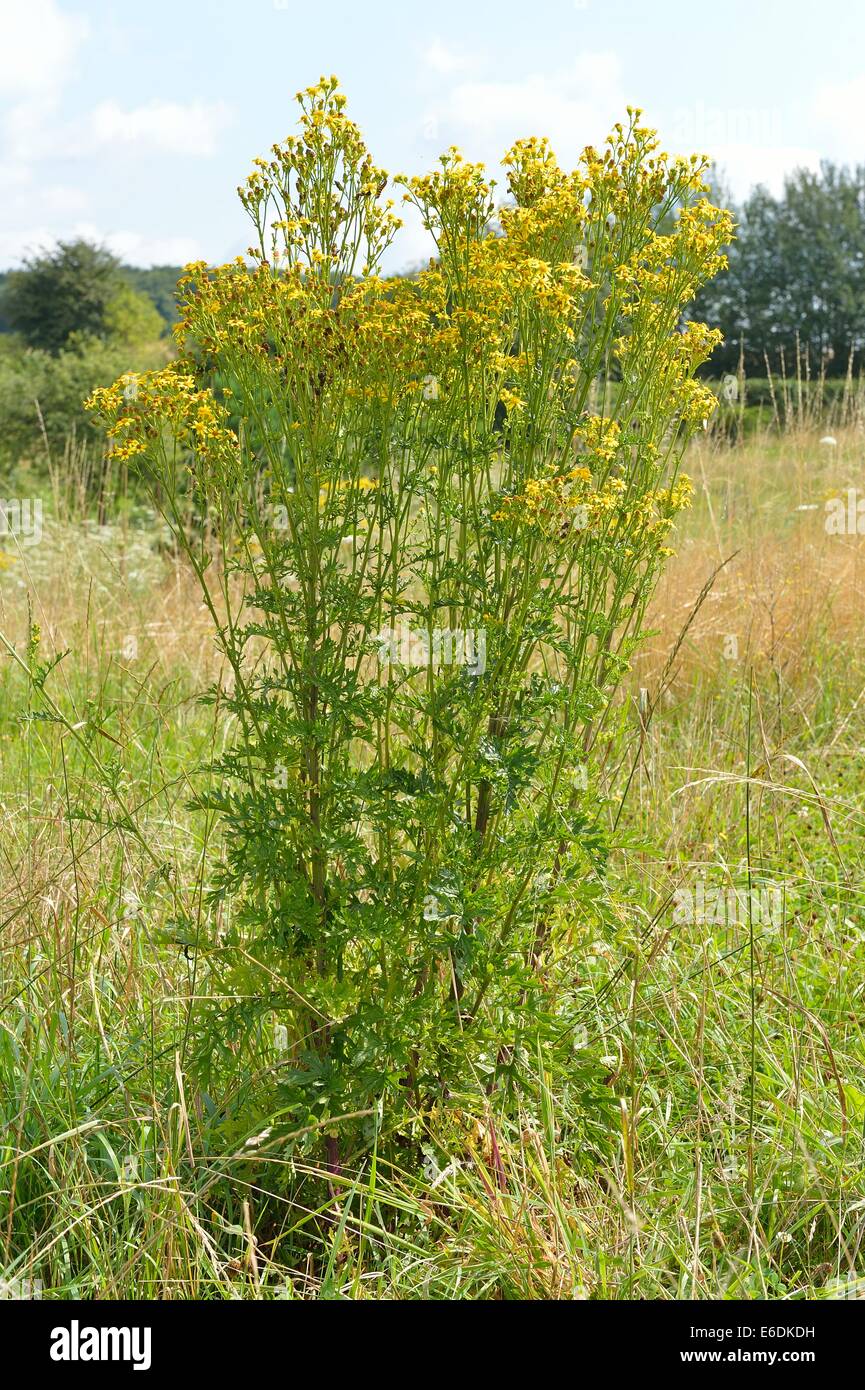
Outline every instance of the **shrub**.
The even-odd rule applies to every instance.
[[[123,344],[73,336],[65,348],[55,355],[40,349],[23,348],[14,339],[0,344],[0,462],[8,466],[23,459],[43,461],[46,444],[51,451],[61,452],[67,439],[76,435],[81,444],[91,442],[96,450],[104,448],[104,433],[99,422],[82,408],[82,398],[96,386],[108,384],[133,363],[148,367],[165,360],[164,345],[133,349]]]
[[[560,1059],[595,1102],[602,1078],[575,1067],[570,949],[575,936],[599,912],[606,846],[591,766],[612,694],[640,637],[645,606],[666,554],[668,533],[690,490],[678,467],[684,441],[712,410],[712,392],[692,378],[718,336],[695,322],[681,328],[682,307],[722,262],[731,220],[707,202],[699,159],[668,161],[634,111],[601,152],[587,148],[576,172],[562,172],[545,140],[519,141],[505,158],[510,198],[497,214],[486,172],[450,149],[430,176],[401,181],[436,240],[437,256],[416,281],[380,279],[376,268],[398,227],[382,171],[372,163],[332,78],[300,95],[301,132],[258,162],[240,197],[257,231],[253,262],[186,269],[180,335],[198,348],[162,370],[97,391],[91,404],[107,418],[116,456],[135,459],[199,580],[232,678],[213,694],[236,731],[198,803],[221,818],[225,848],[211,887],[224,931],[209,958],[220,1011],[214,1045],[235,1051],[249,1031],[277,1022],[282,1058],[280,1111],[315,1125],[362,1111],[400,1131],[460,1090],[518,1087],[529,1058]],[[187,524],[191,493],[207,505],[210,529]]]
[[[104,318],[104,332],[109,341],[133,348],[156,343],[164,333],[165,322],[150,298],[145,294],[136,291],[126,284],[121,284],[106,306]]]

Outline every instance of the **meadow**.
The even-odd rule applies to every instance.
[[[520,139],[502,156],[508,194],[452,147],[429,173],[392,182],[436,243],[427,268],[387,279],[380,269],[402,223],[334,76],[298,93],[298,131],[257,161],[238,197],[254,228],[247,259],[184,267],[173,346],[92,391],[82,432],[62,435],[56,411],[10,473],[0,556],[0,1235],[4,1292],[53,1299],[845,1299],[862,1293],[864,1114],[859,762],[863,679],[858,476],[865,404],[852,368],[828,390],[797,349],[797,381],[701,375],[723,335],[690,315],[697,293],[727,266],[735,218],[710,200],[706,156],[668,156],[635,107],[566,172],[545,139]],[[68,246],[10,279],[13,311],[87,264],[104,282],[103,345],[128,360],[154,314],[95,249]],[[58,332],[32,360],[67,383],[96,368],[93,340]]]
[[[40,487],[45,509],[41,543],[0,552],[0,855],[0,1268],[7,1296],[134,1298],[849,1298],[865,1293],[865,913],[862,836],[865,693],[863,536],[827,533],[826,502],[859,482],[863,424],[855,401],[837,419],[762,417],[740,436],[713,428],[690,444],[684,467],[695,483],[694,506],[678,518],[669,561],[650,605],[646,639],[616,699],[614,727],[599,773],[612,853],[592,906],[580,901],[567,930],[571,1066],[552,1065],[542,1049],[528,1059],[517,1099],[472,1091],[426,1117],[423,1147],[370,1152],[336,1172],[272,1108],[273,1083],[291,1064],[279,1024],[224,1038],[206,1073],[195,1056],[198,1022],[219,989],[220,909],[208,906],[207,885],[223,852],[219,821],[189,803],[232,733],[231,721],[200,699],[222,665],[194,576],[149,507],[118,471],[108,504],[94,505],[83,458]]]

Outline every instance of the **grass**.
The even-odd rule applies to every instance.
[[[549,1072],[541,1056],[518,1113],[465,1096],[434,1121],[420,1172],[371,1157],[335,1179],[301,1160],[267,1108],[281,1053],[270,1035],[229,1040],[204,1080],[191,1061],[196,1020],[213,986],[209,967],[223,923],[208,916],[203,890],[217,845],[212,828],[185,806],[225,727],[195,696],[219,674],[206,619],[191,584],[145,513],[116,504],[109,526],[54,498],[41,546],[6,553],[0,580],[0,630],[18,654],[0,662],[0,1273],[9,1294],[115,1298],[787,1298],[852,1296],[865,1290],[865,944],[862,759],[865,748],[864,541],[825,534],[823,501],[859,480],[861,432],[838,428],[834,448],[812,427],[749,436],[737,447],[707,436],[689,459],[698,494],[656,598],[605,771],[618,846],[607,883],[612,929],[574,922],[573,986],[586,1026],[574,1039],[574,1077],[601,1076],[589,1105],[584,1085]],[[717,921],[681,921],[675,893],[745,888],[749,884],[780,894],[775,921],[755,921],[734,897]],[[26,655],[30,621],[41,626],[39,650]],[[36,668],[67,652],[43,683]],[[197,924],[189,940],[177,922]]]

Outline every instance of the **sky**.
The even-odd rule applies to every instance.
[[[63,239],[86,235],[135,265],[223,262],[246,250],[251,230],[235,193],[255,158],[295,128],[294,94],[324,74],[336,73],[377,163],[394,172],[421,173],[452,143],[495,170],[499,158],[516,137],[547,134],[562,164],[572,167],[586,143],[599,143],[628,104],[640,106],[671,153],[708,152],[736,199],[758,182],[780,192],[786,172],[827,159],[865,164],[865,2],[857,0],[725,0],[724,5],[697,0],[444,0],[424,5],[388,0],[153,0],[140,4],[87,0],[0,0],[0,269]],[[389,254],[389,272],[417,264],[430,253],[425,232],[410,219]]]

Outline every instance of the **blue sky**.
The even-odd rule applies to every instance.
[[[735,195],[761,181],[778,190],[787,170],[826,159],[865,163],[865,5],[859,0],[727,0],[720,6],[701,0],[440,0],[423,6],[382,0],[172,0],[123,5],[99,0],[0,0],[0,268],[62,236],[85,235],[104,242],[133,264],[227,259],[244,250],[250,237],[234,190],[253,160],[294,127],[294,93],[324,73],[337,73],[376,159],[392,172],[420,172],[451,142],[491,164],[519,135],[549,134],[563,163],[574,163],[584,144],[599,141],[628,104],[641,105],[671,151],[704,150],[718,160]],[[390,270],[418,262],[427,250],[423,232],[411,223],[391,253]]]

